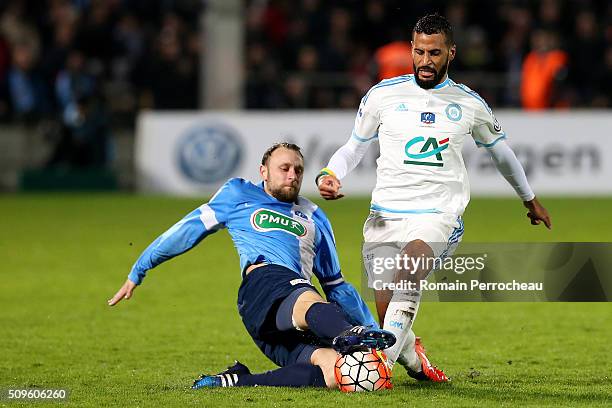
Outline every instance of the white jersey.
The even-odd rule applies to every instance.
[[[372,195],[371,210],[391,214],[437,213],[462,214],[469,201],[470,193],[469,183],[461,152],[465,137],[470,135],[478,146],[490,147],[506,136],[490,109],[482,98],[468,87],[456,83],[449,78],[431,90],[425,90],[417,85],[413,75],[405,75],[383,81],[371,88],[361,101],[350,141],[346,144],[357,153],[350,156],[360,160],[371,141],[379,139],[380,155],[377,161],[377,183]],[[340,180],[358,164],[342,157],[342,147],[330,161],[328,167]]]

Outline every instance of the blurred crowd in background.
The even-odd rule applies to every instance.
[[[116,116],[126,115],[129,119],[138,109],[195,109],[198,104],[198,67],[200,50],[198,29],[199,11],[203,2],[197,0],[185,1],[109,0],[0,0],[0,119],[35,119],[60,112],[66,122],[76,121],[80,105],[87,106],[103,103]]]
[[[458,54],[449,72],[456,82],[463,82],[480,93],[494,107],[523,107],[528,109],[612,106],[612,2],[604,0],[567,0],[437,1],[365,0],[361,1],[315,0],[247,0],[244,9],[245,35],[245,66],[244,107],[250,109],[354,109],[368,88],[383,78],[412,72],[409,41],[412,28],[419,16],[434,11],[447,16],[454,27]],[[0,4],[0,121],[33,121],[43,118],[58,118],[64,127],[74,133],[106,132],[109,116],[116,124],[131,126],[138,111],[144,109],[198,109],[201,50],[200,15],[207,3],[202,0],[2,0]]]
[[[0,0],[0,121],[40,127],[55,146],[46,166],[97,167],[105,165],[112,154],[110,129],[120,127],[132,127],[138,111],[144,109],[196,109],[198,105],[198,73],[200,50],[198,22],[203,3],[199,0],[167,1],[127,0]]]
[[[409,42],[412,29],[418,17],[434,11],[446,16],[454,27],[457,55],[449,73],[455,81],[464,83],[480,93],[494,107],[522,107],[529,109],[612,106],[612,1],[568,0],[435,1],[369,0],[362,1],[282,0],[265,2],[252,0],[247,13],[247,57],[246,72],[248,76],[246,106],[250,108],[354,108],[370,86],[383,78],[413,71]]]

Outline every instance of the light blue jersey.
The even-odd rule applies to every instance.
[[[281,265],[295,272],[297,278],[311,280],[313,274],[317,277],[329,300],[337,303],[343,308],[354,324],[372,325],[378,327],[369,310],[353,286],[344,281],[337,256],[332,228],[324,212],[317,205],[300,196],[296,203],[281,202],[264,191],[263,182],[257,185],[240,178],[234,178],[225,183],[209,201],[193,211],[156,239],[142,254],[134,265],[128,277],[133,283],[140,284],[148,271],[163,262],[192,248],[207,236],[220,229],[227,228],[240,255],[240,267],[243,274],[248,266],[261,263]]]

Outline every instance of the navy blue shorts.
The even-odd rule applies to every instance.
[[[276,324],[276,313],[281,302],[294,291],[303,288],[316,289],[306,280],[288,268],[278,265],[267,265],[257,268],[245,276],[238,292],[238,310],[246,329],[262,352],[277,365],[284,366],[299,362],[310,362],[310,357],[313,351],[322,346],[316,337],[309,331],[302,332],[295,329],[283,331],[278,330]]]

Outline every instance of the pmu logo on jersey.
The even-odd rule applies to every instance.
[[[254,229],[261,232],[266,232],[275,230],[287,232],[298,237],[302,237],[305,236],[307,231],[305,226],[298,221],[281,213],[272,210],[261,208],[251,214],[250,222]]]
[[[410,160],[404,160],[404,164],[420,165],[442,167],[443,165],[443,160],[441,152],[448,148],[449,138],[446,138],[439,141],[434,137],[429,137],[426,139],[422,136],[417,136],[408,141],[405,146],[405,153]]]
[[[422,112],[421,115],[421,122],[425,124],[431,124],[435,123],[436,118],[434,113],[430,112]]]

